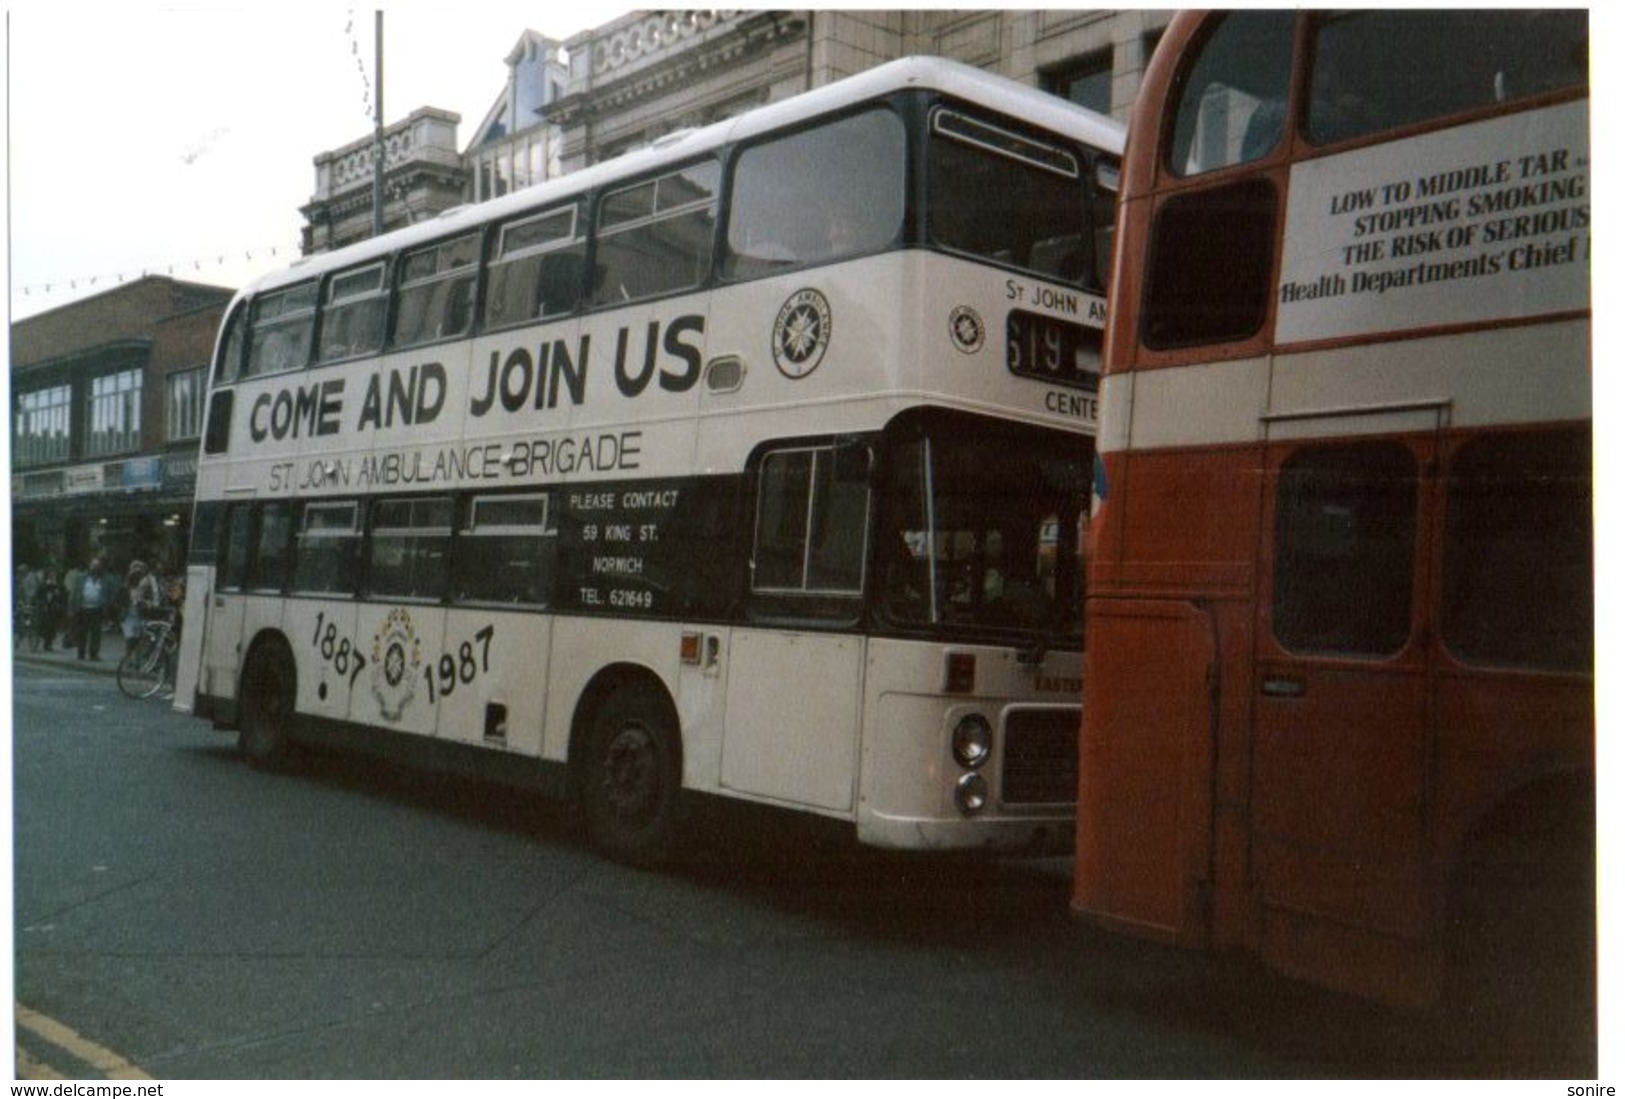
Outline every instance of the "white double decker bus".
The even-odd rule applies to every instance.
[[[245,289],[229,309],[217,347],[201,458],[177,706],[233,730],[250,762],[280,763],[301,740],[355,742],[576,797],[593,839],[616,858],[651,861],[671,851],[687,791],[740,798],[851,821],[861,842],[899,848],[1016,847],[1071,838],[1080,701],[1082,557],[1121,126],[1057,98],[943,59],[907,59],[523,191],[294,265]]]

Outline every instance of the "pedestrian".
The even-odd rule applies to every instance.
[[[40,579],[38,571],[24,563],[18,565],[14,575],[13,598],[13,631],[14,643],[20,644],[34,628],[37,595]]]
[[[54,651],[54,641],[66,609],[67,593],[58,570],[54,567],[47,570],[37,597],[37,627],[44,652]]]
[[[144,623],[147,618],[155,616],[162,606],[162,592],[157,578],[143,561],[136,560],[131,563],[125,579],[124,608],[122,619],[122,631],[127,652],[131,650],[141,635]]]
[[[78,614],[84,569],[76,566],[68,569],[64,577],[64,587],[67,601],[64,610],[63,644],[64,650],[79,647],[81,632],[79,627]]]
[[[77,655],[80,660],[99,661],[102,632],[113,593],[113,584],[103,570],[103,563],[100,557],[94,557],[79,582],[75,618],[78,633],[77,644]]]

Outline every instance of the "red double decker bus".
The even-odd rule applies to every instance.
[[[1180,14],[1158,48],[1129,129],[1103,383],[1087,630],[1074,911],[1103,925],[1187,946],[1252,951],[1272,967],[1316,983],[1400,1003],[1436,1002],[1455,974],[1496,966],[1495,981],[1514,999],[1556,976],[1572,1004],[1595,1006],[1595,838],[1588,20],[1585,11],[1247,11]]]

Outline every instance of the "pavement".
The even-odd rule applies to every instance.
[[[27,643],[20,644],[13,638],[12,650],[13,664],[47,668],[70,669],[86,674],[115,676],[125,643],[120,633],[110,629],[103,635],[99,661],[79,660],[74,645],[65,646],[59,641],[52,650],[34,649]]]

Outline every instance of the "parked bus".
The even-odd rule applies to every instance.
[[[1081,557],[1122,126],[1048,94],[942,59],[905,59],[511,195],[298,263],[243,290],[229,309],[216,350],[198,483],[178,705],[231,730],[251,762],[279,763],[300,740],[353,741],[576,796],[592,837],[614,856],[638,862],[669,854],[686,791],[744,799],[851,822],[861,843],[897,848],[1006,848],[1071,843],[1079,714]]]
[[[1528,973],[1551,965],[1594,979],[1594,735],[1587,15],[1583,10],[1274,12],[1181,13],[1160,42],[1130,124],[1100,419],[1098,484],[1086,609],[1088,631],[1073,910],[1092,922],[1177,945],[1245,951],[1298,978],[1395,1002],[1437,1002],[1462,932],[1512,934],[1514,912],[1530,917],[1523,940],[1475,948],[1508,963],[1499,979],[1517,996]]]

